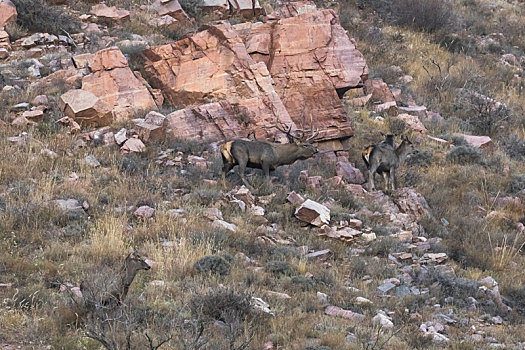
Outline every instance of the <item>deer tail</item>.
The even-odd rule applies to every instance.
[[[367,168],[369,167],[370,163],[370,158],[371,154],[375,147],[374,145],[371,145],[367,147],[362,151],[362,158]]]
[[[231,154],[231,149],[233,141],[229,141],[224,144],[221,145],[220,150],[223,160],[229,163],[234,163],[234,159],[232,153]]]

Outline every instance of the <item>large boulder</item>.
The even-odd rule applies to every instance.
[[[246,43],[247,51],[255,60],[266,64],[275,82],[275,89],[280,96],[293,121],[305,129],[314,128],[320,130],[317,141],[353,136],[353,128],[343,108],[340,98],[348,89],[361,86],[367,78],[368,70],[365,59],[357,49],[354,41],[348,37],[348,33],[343,29],[335,12],[331,10],[315,10],[309,5],[309,11],[291,13],[292,17],[283,18],[265,23],[243,23],[234,26]]]
[[[121,23],[122,21],[129,20],[130,16],[130,12],[124,9],[118,9],[114,6],[109,7],[103,3],[96,5],[92,7],[90,13],[94,15],[103,22],[108,24]]]
[[[91,73],[82,78],[82,90],[89,91],[106,103],[112,108],[116,120],[121,120],[128,119],[134,115],[137,110],[148,110],[156,107],[155,102],[147,87],[136,77],[129,67],[126,59],[118,47],[111,47],[97,52],[93,56],[88,58],[88,66]]]
[[[254,61],[249,55],[241,38],[228,22],[219,22],[194,35],[171,44],[152,48],[143,52],[146,58],[145,71],[152,86],[161,89],[165,98],[173,105],[198,105],[171,113],[168,118],[171,129],[174,136],[186,138],[195,138],[204,137],[218,139],[237,137],[246,137],[253,133],[257,139],[283,138],[282,133],[269,127],[279,122],[295,127],[281,100],[274,89],[272,79],[265,65]]]
[[[0,29],[5,26],[8,22],[16,21],[17,15],[16,7],[15,6],[10,0],[0,0]]]
[[[168,15],[177,20],[178,21],[189,21],[190,19],[177,0],[156,0],[151,6],[153,10],[157,12],[159,16],[163,16]]]
[[[111,108],[108,104],[100,99],[91,92],[79,89],[73,89],[60,96],[60,105],[63,112],[69,117],[73,119],[78,123],[97,126],[109,125],[113,119]]]

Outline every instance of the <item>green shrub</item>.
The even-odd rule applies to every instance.
[[[525,140],[520,140],[517,135],[513,134],[503,140],[503,145],[505,152],[511,159],[520,160],[525,160]]]
[[[230,271],[231,265],[226,259],[220,256],[210,255],[211,256],[206,256],[198,260],[194,265],[194,269],[199,273],[203,273],[207,274],[207,273],[224,275],[228,275]]]
[[[332,350],[332,348],[327,346],[316,345],[314,346],[309,346],[303,349],[306,350]]]
[[[65,13],[61,7],[49,5],[48,3],[42,0],[12,0],[18,12],[17,23],[21,26],[32,32],[40,32],[49,33],[57,35],[63,35],[65,31],[72,33],[79,32],[81,25],[80,21]]]
[[[304,291],[310,291],[315,289],[316,285],[315,281],[311,278],[308,278],[304,276],[293,276],[291,279],[291,283],[298,286]]]
[[[293,258],[299,258],[300,256],[299,252],[295,249],[290,247],[282,246],[278,247],[275,247],[269,254],[272,259],[278,261],[285,260]]]
[[[512,175],[511,180],[508,186],[508,189],[509,193],[516,193],[520,191],[525,189],[525,174],[514,174],[516,175]]]
[[[285,261],[269,261],[265,266],[265,271],[266,271],[274,275],[283,275],[290,276],[296,274],[296,271],[289,263]]]
[[[408,157],[406,161],[407,166],[411,167],[415,166],[422,167],[429,167],[433,159],[433,156],[431,152],[427,151],[422,151],[416,150],[413,154]]]
[[[462,146],[455,147],[447,154],[446,159],[451,162],[459,164],[482,164],[483,160],[482,159],[482,153],[480,149],[470,146],[466,146],[462,145]]]

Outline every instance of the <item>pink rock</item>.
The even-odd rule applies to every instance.
[[[130,16],[130,12],[126,10],[122,9],[118,9],[114,6],[110,7],[102,3],[96,5],[92,7],[90,12],[97,17],[105,22],[110,24],[115,23],[120,23],[125,20],[128,20]]]
[[[139,218],[146,219],[152,218],[155,214],[155,209],[150,207],[146,205],[145,205],[136,209],[133,214],[134,216]]]
[[[330,218],[330,210],[325,206],[309,199],[308,199],[298,207],[295,212],[295,216],[300,220],[311,224],[315,226],[321,227],[325,224],[329,224]]]
[[[15,5],[9,0],[0,0],[0,28],[3,28],[7,23],[11,22],[16,21],[17,17],[17,11]]]
[[[243,38],[250,54],[255,61],[266,63],[274,81],[276,89],[294,122],[305,129],[318,128],[320,132],[316,140],[329,140],[353,135],[353,129],[347,116],[343,109],[340,99],[346,90],[362,85],[368,74],[368,69],[362,54],[355,48],[355,43],[341,26],[335,12],[331,10],[317,10],[313,7],[312,11],[305,11],[292,17],[282,18],[275,23],[245,23],[234,26]]]
[[[373,79],[369,79],[366,81],[364,86],[366,94],[372,94],[371,98],[372,102],[377,103],[395,102],[395,99],[387,84],[380,78],[375,78]]]
[[[34,122],[39,122],[43,120],[43,118],[44,112],[41,110],[30,110],[32,111],[27,111],[23,112],[22,117]]]
[[[92,93],[84,90],[77,89],[75,90],[70,90],[62,95],[60,98],[60,106],[66,115],[79,123],[92,125],[96,126],[107,125],[111,123],[113,119],[113,115],[110,106]]]
[[[156,0],[151,6],[153,10],[154,10],[160,15],[158,16],[163,16],[168,15],[178,21],[190,21],[190,18],[182,8],[178,1],[179,0]]]
[[[298,194],[294,191],[293,191],[287,196],[287,200],[295,206],[300,206],[305,200],[302,196]]]
[[[148,110],[157,106],[147,87],[136,77],[128,66],[127,61],[118,47],[111,47],[97,52],[89,62],[89,68],[93,72],[82,79],[82,90],[89,91],[106,103],[112,108],[116,120],[128,119],[135,114],[136,110]]]
[[[365,320],[365,315],[361,314],[348,310],[346,310],[336,306],[328,306],[325,310],[325,314],[332,316],[339,316],[350,320],[356,322],[361,322]]]
[[[144,144],[140,139],[136,138],[129,138],[123,145],[120,149],[122,153],[140,153],[145,152],[146,148]]]
[[[247,136],[252,133],[257,139],[286,139],[282,133],[271,126],[279,122],[296,128],[278,95],[274,90],[273,81],[264,63],[256,63],[248,54],[241,38],[228,22],[222,22],[193,35],[191,38],[183,39],[169,45],[154,47],[143,52],[146,58],[145,70],[152,86],[162,90],[164,97],[174,105],[198,105],[171,113],[168,117],[170,129],[175,137],[190,138],[228,139]]]
[[[360,170],[356,168],[351,164],[347,162],[338,161],[336,164],[336,169],[337,175],[341,176],[346,182],[354,184],[361,184],[365,182],[364,177]]]
[[[396,118],[403,121],[408,127],[417,132],[419,132],[425,135],[428,131],[421,121],[419,119],[417,116],[408,114],[399,114]]]
[[[459,136],[464,138],[469,145],[474,147],[481,148],[488,148],[492,146],[493,146],[493,144],[492,139],[488,136],[478,136],[455,133],[454,136]]]

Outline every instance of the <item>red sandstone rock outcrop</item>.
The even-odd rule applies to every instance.
[[[129,118],[138,110],[149,110],[157,106],[147,87],[136,77],[129,67],[126,59],[118,47],[110,47],[110,48],[99,51],[92,56],[87,58],[89,68],[92,73],[83,77],[82,82],[82,90],[89,91],[106,103],[112,108],[115,119],[120,120]]]
[[[156,11],[159,16],[163,16],[168,15],[177,20],[178,21],[189,21],[190,19],[177,0],[157,0],[151,5],[152,9]]]
[[[316,10],[309,4],[306,11],[291,11],[291,14],[301,13],[293,17],[284,18],[266,23],[245,23],[234,26],[245,41],[248,53],[257,61],[266,64],[275,83],[275,88],[294,122],[301,128],[319,128],[320,133],[316,140],[326,140],[347,137],[353,135],[353,129],[340,101],[340,99],[346,90],[363,85],[368,73],[366,62],[361,53],[355,48],[355,43],[341,26],[335,11],[322,9]]]
[[[203,137],[223,139],[253,135],[258,139],[282,138],[282,134],[270,127],[278,122],[306,129],[319,129],[318,141],[350,137],[354,132],[339,98],[348,89],[362,85],[367,76],[367,66],[363,57],[340,24],[336,15],[332,10],[314,10],[296,16],[267,23],[245,23],[233,26],[226,22],[211,25],[190,37],[171,44],[151,48],[143,52],[146,58],[145,71],[152,86],[162,90],[164,96],[172,105],[196,105],[173,113],[168,116],[172,133],[179,137]]]
[[[15,21],[17,17],[17,13],[15,5],[9,0],[0,0],[0,29],[6,25],[8,23],[12,21]]]
[[[174,136],[188,138],[203,137],[217,139],[223,139],[235,137],[247,137],[250,133],[259,139],[278,138],[284,136],[275,129],[268,127],[279,122],[294,126],[283,104],[274,89],[271,77],[264,63],[256,63],[248,54],[242,40],[228,22],[220,22],[192,36],[169,45],[158,46],[145,51],[146,62],[145,69],[151,83],[155,87],[161,89],[166,99],[173,105],[202,105],[179,110],[168,115],[169,124]]]
[[[100,20],[108,24],[119,23],[130,18],[130,12],[126,10],[122,9],[118,9],[114,6],[110,7],[102,3],[96,5],[92,7],[90,13],[96,16]]]
[[[255,17],[265,13],[259,2],[259,0],[255,0],[253,4],[251,0],[202,0],[200,6],[203,11],[208,12],[213,12],[217,14],[227,15],[232,14],[240,14],[246,18]]]

